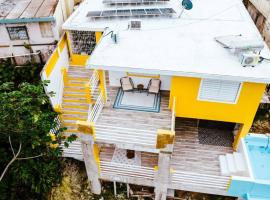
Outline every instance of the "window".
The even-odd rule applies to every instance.
[[[202,79],[201,82],[198,99],[200,100],[227,103],[235,103],[237,102],[241,87],[241,83],[239,82],[210,79]]]
[[[53,37],[53,34],[52,27],[51,23],[47,22],[40,22],[39,25],[42,38],[43,37]]]
[[[13,40],[27,40],[28,38],[27,30],[25,26],[21,26],[17,27],[7,27],[7,28],[9,35],[10,39]]]

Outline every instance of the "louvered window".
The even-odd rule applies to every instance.
[[[202,79],[198,99],[201,100],[206,101],[210,101],[226,103],[235,103],[237,102],[239,91],[240,93],[241,84],[240,82],[211,79]]]

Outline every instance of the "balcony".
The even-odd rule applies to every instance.
[[[113,147],[115,146],[106,147],[102,146],[100,152],[100,166],[101,170],[100,177],[105,180],[121,182],[134,184],[138,184],[146,186],[154,186],[154,178],[155,172],[154,167],[158,165],[158,155],[153,153],[144,152],[140,152],[136,151],[134,161],[129,161],[125,156],[127,155],[123,154],[121,158],[121,152],[126,150]]]
[[[146,150],[149,152],[157,153],[159,151],[156,149],[157,137],[157,130],[160,129],[170,130],[171,126],[171,112],[169,108],[169,93],[164,91],[161,92],[160,110],[159,112],[148,112],[132,110],[124,109],[117,109],[113,108],[115,100],[117,97],[118,87],[107,86],[107,101],[99,115],[98,119],[95,123],[95,138],[97,142],[104,143],[115,144],[118,148],[133,149],[140,151]]]

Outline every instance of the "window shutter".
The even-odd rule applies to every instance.
[[[213,79],[202,79],[201,85],[199,93],[199,100],[213,101],[220,102],[235,103],[240,89],[241,84],[240,82],[228,81],[219,80]]]

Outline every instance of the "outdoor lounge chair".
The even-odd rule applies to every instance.
[[[133,91],[134,89],[134,84],[131,78],[129,77],[122,77],[120,80],[121,87],[123,91]]]
[[[151,79],[149,82],[147,89],[147,95],[150,93],[154,94],[158,94],[160,90],[161,84],[161,80],[159,79]]]

